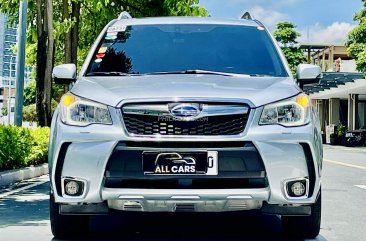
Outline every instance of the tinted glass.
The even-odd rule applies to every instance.
[[[193,70],[202,70],[242,74],[256,75],[287,76],[287,73],[268,33],[261,28],[245,26],[188,24],[184,25],[166,24],[164,25],[149,25],[123,26],[109,30],[104,37],[89,66],[87,74],[91,75],[96,72],[120,72],[132,74],[143,74],[155,72],[163,72]]]

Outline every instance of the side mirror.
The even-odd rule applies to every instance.
[[[57,84],[69,85],[70,84],[74,81],[76,80],[76,68],[75,64],[65,64],[61,65],[54,67],[52,75],[53,79],[54,77],[54,82]]]
[[[322,77],[322,72],[320,67],[316,65],[308,64],[300,64],[297,68],[297,75],[296,77],[298,82],[300,86],[300,88],[303,88],[304,85],[309,84],[315,84],[319,83],[319,82]]]

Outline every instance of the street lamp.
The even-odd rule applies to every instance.
[[[10,72],[8,86],[8,114],[7,112],[8,116],[8,125],[12,124],[11,123],[11,96],[12,98],[11,89],[11,81],[13,77],[12,78],[13,66],[13,59],[17,58],[15,56],[11,56],[10,63]]]

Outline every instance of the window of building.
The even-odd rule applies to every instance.
[[[16,41],[16,36],[12,35],[5,35],[5,41],[17,42]]]
[[[9,64],[11,60],[11,56],[4,56],[4,62],[9,62]]]
[[[11,49],[13,44],[14,43],[9,42],[5,42],[4,44],[4,48],[7,49]]]
[[[8,35],[16,35],[17,33],[17,29],[13,28],[8,28],[5,30],[5,34]]]
[[[10,49],[5,49],[4,51],[4,55],[13,55],[13,51]]]
[[[9,70],[3,70],[3,77],[10,77],[10,73]]]

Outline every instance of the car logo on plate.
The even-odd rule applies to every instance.
[[[173,117],[194,117],[199,115],[201,111],[200,111],[199,107],[193,104],[181,104],[174,106],[170,111],[170,112]]]
[[[162,153],[158,154],[155,160],[155,168],[154,173],[157,174],[192,174],[196,173],[196,160],[194,157],[190,156],[182,156],[181,154],[177,153]]]

